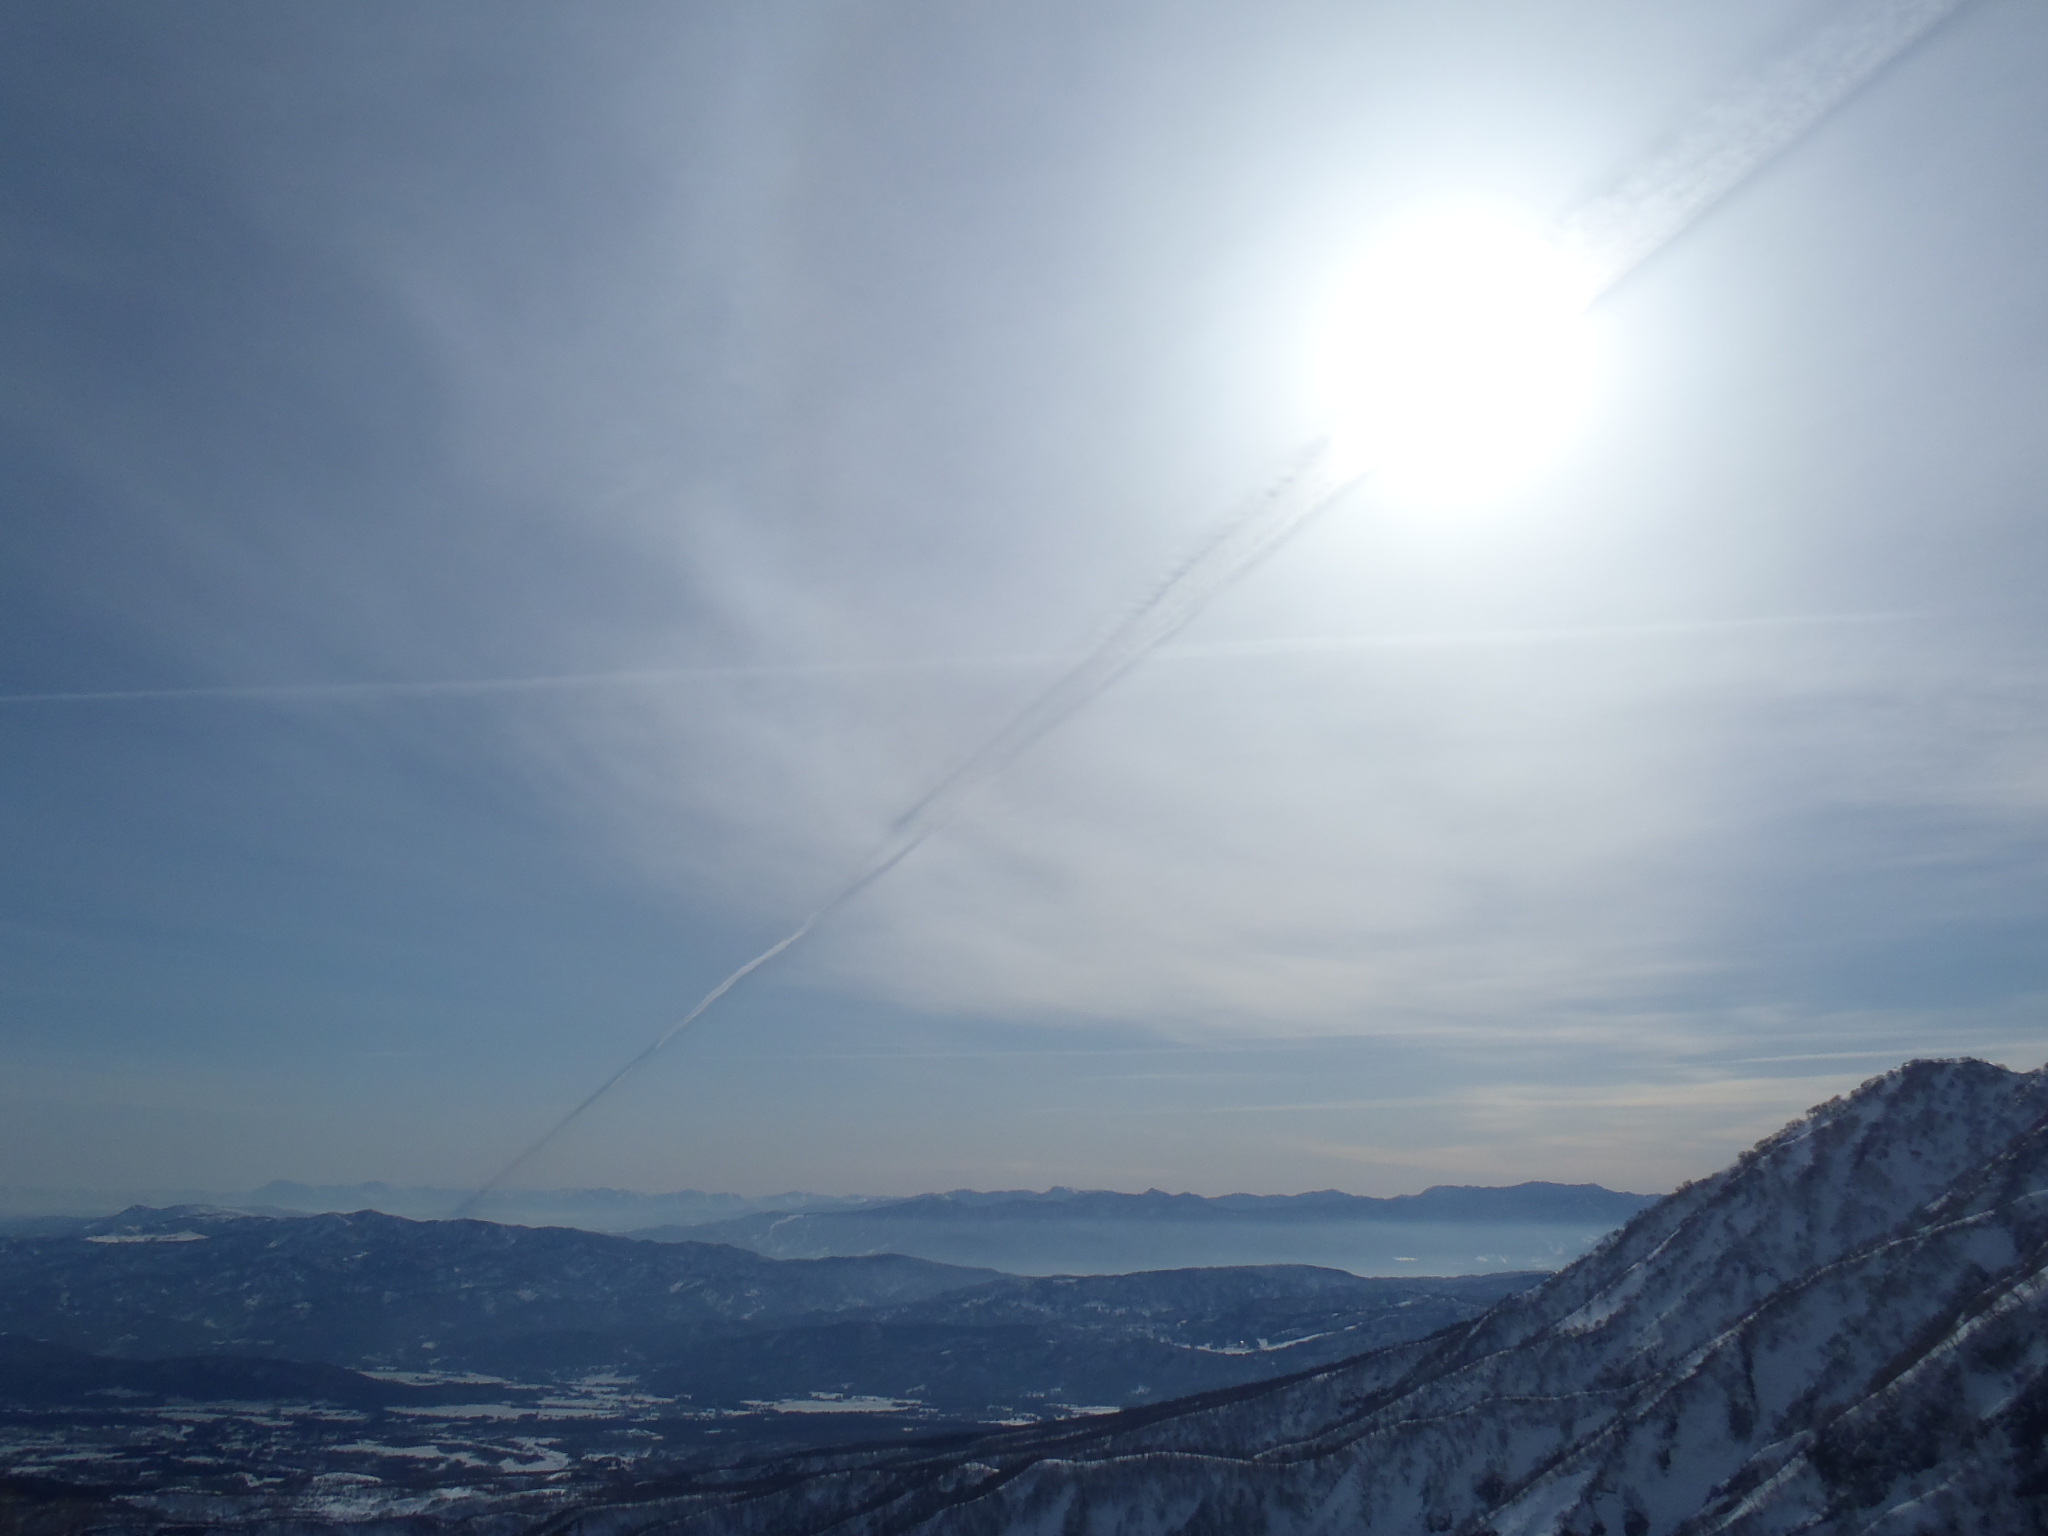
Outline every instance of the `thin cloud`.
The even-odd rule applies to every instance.
[[[1087,653],[1057,653],[908,658],[831,662],[721,663],[611,671],[463,679],[260,684],[0,694],[0,705],[201,701],[293,702],[555,692],[665,686],[696,681],[883,676],[895,674],[1025,670],[1073,665]],[[1771,616],[1629,625],[1290,637],[1166,645],[1151,654],[1155,660],[1188,662],[1329,655],[1388,650],[1535,645],[1697,636],[1755,630],[1904,623],[1934,617],[1924,612]]]

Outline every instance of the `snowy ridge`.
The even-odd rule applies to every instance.
[[[1072,1425],[992,1437],[952,1456],[895,1453],[791,1464],[773,1482],[594,1507],[564,1522],[564,1531],[866,1536],[1149,1536],[1212,1531],[1264,1536],[1413,1532],[1430,1536],[1790,1536],[1791,1532],[2020,1531],[2048,1526],[2048,1155],[2048,1080],[1975,1062],[1912,1062],[1767,1139],[1729,1168],[1650,1207],[1584,1260],[1466,1326],[1289,1379]]]

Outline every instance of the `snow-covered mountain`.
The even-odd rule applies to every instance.
[[[589,1509],[563,1530],[845,1536],[1156,1536],[1195,1532],[1473,1536],[1789,1536],[1793,1533],[2022,1532],[2048,1528],[2048,1078],[1970,1061],[1914,1062],[1814,1111],[1718,1174],[1656,1203],[1581,1262],[1469,1324],[1274,1384],[1241,1388],[1086,1423],[1026,1430],[937,1455],[904,1450],[785,1466],[775,1478]]]

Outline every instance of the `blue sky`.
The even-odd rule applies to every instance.
[[[1361,247],[1417,210],[1465,197],[1545,220],[1591,196],[1730,80],[1842,7],[1798,4],[883,4],[39,4],[0,9],[4,413],[0,427],[0,1184],[114,1186],[478,1181],[839,882],[905,808],[1320,429],[1306,382],[1319,314]],[[1548,1177],[1654,1190],[1708,1171],[1803,1107],[1914,1054],[2048,1059],[2048,629],[2042,618],[2048,386],[2046,18],[2017,0],[1979,0],[1597,306],[1603,385],[1585,428],[1513,491],[1452,511],[1368,499],[1316,524],[1147,665],[977,793],[941,835],[627,1083],[526,1171],[534,1184],[896,1193],[968,1185],[1394,1191]]]

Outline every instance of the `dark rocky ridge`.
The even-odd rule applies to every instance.
[[[0,1239],[0,1326],[16,1334],[92,1352],[135,1357],[220,1353],[272,1356],[355,1367],[460,1369],[515,1375],[629,1365],[685,1348],[711,1330],[911,1302],[999,1278],[993,1273],[892,1256],[785,1262],[714,1244],[657,1244],[569,1229],[504,1227],[478,1221],[417,1222],[373,1212],[271,1219],[197,1210],[137,1211],[52,1234]]]
[[[129,1359],[100,1355],[0,1333],[0,1400],[38,1406],[73,1404],[96,1398],[114,1398],[130,1403],[266,1401],[285,1400],[361,1408],[422,1407],[459,1402],[475,1396],[473,1389],[416,1385],[378,1378],[328,1364],[222,1355]]]

